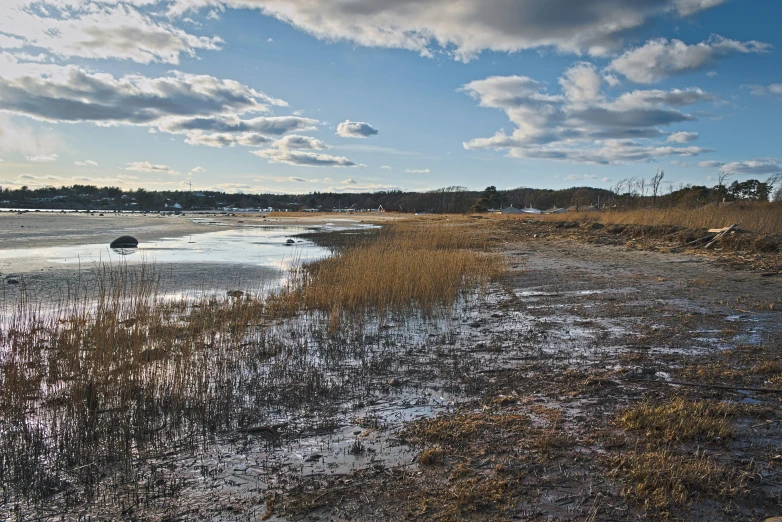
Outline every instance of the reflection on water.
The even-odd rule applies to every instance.
[[[48,268],[70,268],[104,262],[125,261],[132,263],[144,262],[157,264],[182,263],[200,264],[205,263],[249,265],[285,269],[294,262],[305,262],[325,257],[329,251],[310,242],[295,238],[295,234],[306,231],[301,227],[249,227],[237,229],[224,230],[176,238],[166,238],[155,241],[146,242],[141,238],[137,249],[111,249],[105,244],[70,245],[22,249],[0,250],[0,267],[29,258],[36,261],[35,265],[46,263]],[[16,267],[16,271],[24,273],[26,266],[33,268],[33,264]]]

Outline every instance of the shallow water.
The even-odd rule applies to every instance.
[[[40,271],[39,265],[44,264],[48,268],[74,268],[80,266],[86,267],[94,264],[122,262],[135,263],[154,263],[158,265],[173,263],[208,263],[264,266],[281,269],[289,268],[293,262],[307,262],[328,256],[328,250],[309,241],[295,239],[295,235],[306,230],[302,227],[246,227],[237,229],[222,230],[183,237],[164,238],[157,241],[143,242],[136,249],[111,249],[105,244],[86,244],[18,249],[0,250],[0,268],[14,266],[14,272]],[[27,259],[35,261],[31,263],[19,263]],[[294,244],[285,244],[289,240],[293,240]]]

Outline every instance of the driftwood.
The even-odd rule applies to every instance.
[[[625,377],[624,380],[639,382],[654,382],[662,384],[696,387],[734,391],[746,391],[762,393],[782,393],[782,389],[766,388],[739,386],[718,385],[701,383],[697,383],[682,381],[668,381],[649,379]]]
[[[716,234],[710,234],[708,235],[703,237],[687,243],[685,244],[673,247],[671,250],[674,250],[698,243],[705,240],[710,240],[714,238]]]
[[[715,236],[709,243],[705,245],[704,249],[709,249],[718,241],[738,227],[738,224],[734,224],[726,228]]]
[[[735,230],[740,225],[736,224],[730,225],[732,226],[721,228],[708,230],[708,235],[702,237],[684,244],[676,246],[671,248],[671,252],[675,250],[700,243],[704,241],[710,241],[704,247],[708,249],[716,242],[727,234]],[[699,246],[695,247],[699,249]]]

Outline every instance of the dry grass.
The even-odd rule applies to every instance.
[[[622,492],[625,497],[643,505],[649,512],[659,514],[667,518],[673,508],[682,507],[699,497],[723,500],[732,498],[745,492],[750,475],[722,464],[707,456],[679,455],[668,449],[656,449],[644,448],[611,458],[613,470],[610,475],[621,479],[625,485]]]
[[[760,412],[750,406],[704,400],[692,401],[681,398],[677,398],[659,405],[646,403],[629,408],[620,414],[617,421],[618,425],[627,430],[643,431],[647,438],[672,442],[697,441],[722,441],[733,438],[734,433],[729,419],[741,416],[755,416]]]
[[[463,293],[471,293],[503,274],[506,265],[500,255],[487,252],[487,245],[459,227],[450,227],[430,220],[418,221],[411,220],[389,225],[374,237],[358,245],[340,250],[332,257],[305,267],[292,278],[289,287],[272,302],[281,312],[302,309],[323,311],[329,314],[333,324],[338,325],[345,315],[356,315],[372,312],[379,314],[419,311],[426,315],[451,304]]]
[[[759,234],[782,234],[782,205],[775,203],[730,203],[732,204],[709,205],[693,209],[678,208],[668,209],[649,209],[618,211],[582,212],[546,215],[540,218],[546,221],[562,221],[599,222],[603,224],[628,225],[678,226],[690,229],[696,229],[725,227],[735,223],[741,224],[741,228]]]
[[[472,441],[479,441],[494,433],[511,434],[521,435],[529,428],[530,422],[528,416],[516,414],[458,413],[451,415],[445,415],[412,423],[408,426],[405,432],[405,437],[412,439],[419,443],[434,443],[446,446],[453,446]]]
[[[437,447],[433,447],[424,450],[418,455],[417,459],[420,465],[425,466],[433,466],[440,465],[444,463],[445,453],[442,448]]]

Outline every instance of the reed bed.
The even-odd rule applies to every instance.
[[[605,224],[665,226],[677,226],[690,229],[719,228],[738,223],[742,229],[751,231],[757,234],[782,234],[782,203],[748,203],[736,202],[727,204],[712,204],[696,208],[644,209],[620,211],[574,212],[546,215],[540,218],[546,221],[565,221],[598,222]]]
[[[389,225],[377,235],[355,246],[340,250],[332,257],[305,267],[292,279],[288,288],[278,296],[277,305],[284,309],[301,309],[327,312],[333,325],[339,324],[345,315],[355,316],[370,312],[380,315],[417,310],[427,315],[452,303],[462,294],[480,290],[490,281],[501,276],[505,270],[505,262],[501,256],[488,251],[488,244],[466,231],[464,227],[450,224],[444,221],[414,220]]]

